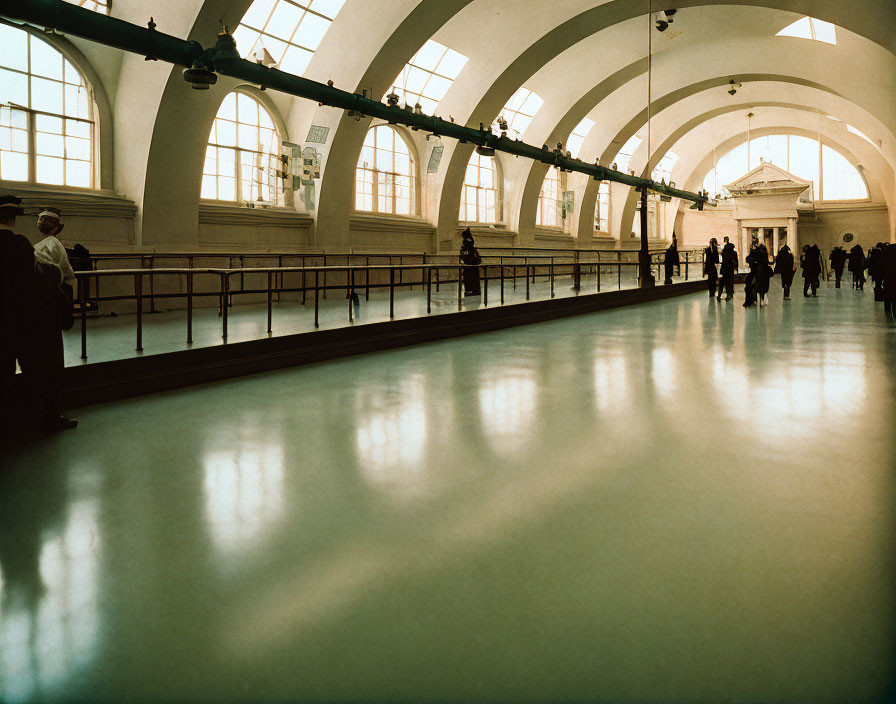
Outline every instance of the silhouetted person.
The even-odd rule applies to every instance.
[[[804,297],[810,297],[809,292],[811,288],[811,297],[816,297],[819,284],[819,279],[822,269],[821,254],[817,245],[804,245],[801,260],[802,274],[804,278]]]
[[[884,247],[881,254],[881,266],[880,271],[882,279],[882,290],[886,316],[892,319],[896,319],[896,244],[889,244]]]
[[[23,215],[20,198],[0,195],[0,445],[10,442],[17,436],[25,412],[22,385],[16,385],[16,364],[22,365],[34,345],[33,334],[34,303],[36,296],[36,281],[34,251],[28,238],[14,232],[17,216]]]
[[[864,273],[866,266],[866,258],[861,245],[857,244],[850,250],[848,262],[848,270],[852,273],[853,281],[853,288],[856,290],[863,290],[865,281],[865,277]]]
[[[790,300],[790,291],[795,273],[794,260],[794,256],[787,244],[784,244],[780,249],[777,255],[774,269],[774,273],[780,275],[783,289],[783,300]]]
[[[481,257],[475,246],[474,239],[469,227],[462,232],[462,242],[460,252],[460,260],[462,264],[469,265],[464,267],[462,277],[466,296],[480,295],[480,277],[479,266],[481,263]]]
[[[733,299],[734,289],[734,277],[738,266],[737,253],[733,244],[727,241],[722,250],[720,272],[721,275],[719,280],[718,287],[717,300],[721,300],[721,295],[724,288],[726,295],[725,301],[729,301]]]
[[[710,300],[715,296],[718,277],[718,272],[719,256],[717,240],[713,237],[710,241],[709,246],[704,249],[704,274],[708,279],[708,288]]]
[[[677,246],[677,238],[673,233],[672,242],[665,253],[664,262],[665,277],[664,284],[669,284],[673,283],[673,275],[675,267],[680,266],[680,258]]]
[[[831,267],[835,274],[835,282],[836,288],[840,288],[844,268],[849,256],[845,250],[841,246],[836,246],[832,251],[829,258],[831,263]]]
[[[876,246],[868,251],[867,267],[869,275],[873,283],[875,301],[879,301],[883,299],[882,284],[883,273],[882,272],[882,259],[884,244],[879,241]]]
[[[759,306],[763,306],[767,305],[767,295],[769,290],[771,271],[769,264],[769,253],[764,243],[758,243],[752,254],[755,260],[755,285]]]

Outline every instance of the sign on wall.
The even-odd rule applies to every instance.
[[[427,167],[427,173],[434,173],[438,171],[442,157],[444,148],[443,145],[437,145],[433,147]]]
[[[325,126],[312,125],[306,138],[306,142],[310,143],[325,144],[327,140],[330,128]]]

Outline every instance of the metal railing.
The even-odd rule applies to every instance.
[[[77,272],[80,327],[81,359],[87,359],[88,293],[90,282],[114,277],[133,280],[133,292],[94,298],[98,301],[134,301],[136,305],[136,351],[143,351],[143,320],[145,303],[149,300],[152,313],[156,299],[183,299],[186,303],[186,343],[193,343],[194,303],[196,299],[217,298],[222,328],[222,340],[226,341],[228,334],[228,310],[233,304],[234,295],[265,294],[267,309],[267,335],[272,334],[274,296],[292,293],[302,305],[313,298],[315,330],[320,326],[320,303],[328,291],[344,291],[347,301],[347,320],[352,324],[361,291],[369,301],[371,290],[389,288],[389,319],[395,318],[395,294],[397,289],[420,287],[426,298],[426,314],[432,314],[433,287],[437,294],[442,286],[456,286],[457,311],[463,310],[463,270],[474,266],[480,270],[483,306],[489,306],[489,284],[496,285],[499,304],[505,304],[505,286],[515,289],[521,279],[525,281],[525,300],[531,300],[531,288],[539,278],[550,284],[550,298],[554,298],[557,278],[570,276],[577,296],[588,277],[594,276],[594,292],[600,292],[608,282],[622,290],[622,270],[628,266],[635,270],[634,284],[638,282],[638,262],[585,262],[551,256],[527,257],[524,262],[508,261],[514,257],[498,257],[498,262],[466,265],[455,262],[442,264],[430,263],[379,265],[339,265],[292,267],[116,269]],[[182,291],[159,293],[145,289],[144,281],[154,275],[173,275],[186,285]],[[246,275],[266,277],[266,286],[259,288],[244,288]],[[217,285],[210,290],[197,290],[197,277],[217,277]],[[298,277],[297,286],[283,286],[284,277],[293,273]],[[236,289],[230,285],[235,277],[240,277],[241,287]],[[344,280],[334,284],[334,276],[340,274]]]

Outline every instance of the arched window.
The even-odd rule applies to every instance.
[[[277,177],[281,151],[281,139],[270,113],[254,97],[242,92],[231,92],[224,99],[214,121],[209,139],[203,171],[201,197],[206,199],[241,202],[254,201],[278,205],[282,203],[282,183]]]
[[[609,181],[601,181],[599,188],[595,212],[595,230],[601,232],[609,232]]]
[[[368,130],[356,170],[356,209],[390,214],[409,215],[415,212],[414,173],[414,161],[407,145],[401,135],[389,125],[378,125]]]
[[[543,182],[539,197],[536,225],[557,228],[562,227],[559,202],[561,197],[561,183],[560,174],[557,167],[550,167]]]
[[[0,179],[90,188],[94,186],[94,141],[95,137],[94,102],[90,90],[81,74],[62,54],[47,42],[22,30],[0,24]]]
[[[483,156],[474,151],[467,166],[462,195],[459,220],[473,222],[492,223],[497,222],[498,182],[495,161],[493,157]]]
[[[869,195],[865,180],[855,167],[836,150],[823,144],[820,150],[818,139],[789,134],[772,134],[753,139],[740,145],[718,159],[715,166],[706,176],[703,187],[712,195],[730,196],[725,186],[758,167],[763,161],[771,163],[800,178],[812,182],[812,193],[801,197],[801,201],[868,199]]]

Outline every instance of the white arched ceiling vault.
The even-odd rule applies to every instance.
[[[723,114],[734,112],[744,115],[750,111],[744,108],[754,107],[758,113],[761,106],[786,105],[819,110],[826,114],[835,114],[820,107],[823,100],[827,109],[836,108],[838,96],[795,84],[763,83],[751,82],[741,102],[731,105],[728,100],[718,100],[717,91],[704,91],[688,97],[672,105],[658,115],[658,119],[654,126],[653,152],[648,161],[646,143],[642,143],[632,159],[630,167],[641,175],[649,175],[665,154],[671,150],[680,156],[692,154],[695,147],[703,152],[699,145],[682,139],[703,123]],[[627,232],[631,228],[638,196],[632,189],[628,189],[624,208],[617,208],[613,232]],[[887,162],[878,150],[879,159],[872,162],[879,165],[875,172],[875,178],[888,184],[894,161]],[[873,123],[872,118],[857,120],[864,123]],[[596,191],[593,182],[586,190]],[[756,99],[760,95],[769,100]],[[820,119],[816,113],[815,125]],[[666,112],[679,113],[667,116]],[[724,104],[720,107],[715,107],[719,102]],[[836,124],[825,119],[830,125]],[[673,177],[679,174],[675,171]]]
[[[470,62],[441,104],[438,112],[474,126],[492,120],[519,85],[527,84],[555,58],[601,31],[602,39],[590,51],[566,57],[594,65],[587,86],[581,86],[580,74],[559,73],[552,78],[554,84],[571,84],[579,94],[555,100],[549,86],[541,87],[548,107],[543,124],[529,128],[546,140],[578,123],[573,113],[587,108],[590,100],[618,93],[644,70],[647,2],[628,0],[603,1],[581,12],[582,1],[532,2],[532,11],[520,11],[521,2],[445,0],[347,0],[304,75],[317,80],[332,78],[337,86],[382,96],[409,57],[431,36],[470,57]],[[181,69],[124,54],[119,69],[105,67],[101,76],[115,105],[116,188],[141,204],[145,243],[195,243],[202,157],[211,121],[229,85],[225,83],[207,93],[194,92],[181,80]],[[318,208],[318,243],[346,242],[354,172],[367,124],[346,118],[341,112],[272,93],[294,140],[301,142],[310,122],[332,126]],[[731,0],[724,4],[707,0],[679,0],[673,3],[656,2],[657,10],[672,5],[682,10],[672,27],[686,29],[686,18],[716,11],[721,18],[752,8],[809,14],[848,29],[880,47],[891,62],[896,51],[896,36],[891,3],[887,0],[867,0],[846,5],[838,0]],[[112,14],[141,25],[153,14],[160,30],[211,45],[220,19],[234,27],[249,4],[249,0],[181,0],[177,2],[117,3]],[[445,183],[437,202],[439,231],[451,232],[457,217],[460,187],[470,148],[446,140],[446,153],[438,180]],[[876,94],[876,105],[862,104],[870,114],[892,114],[892,109],[878,109],[895,93],[893,65],[879,62],[862,66],[867,92]],[[729,46],[717,48],[726,68],[715,74],[744,72],[755,64],[755,49],[732,40],[741,35],[723,19],[712,37],[727,33]],[[616,108],[619,135],[640,111],[647,90],[635,90],[638,100]],[[800,77],[828,85],[846,72],[829,64]],[[626,23],[642,26],[641,45],[614,35]],[[687,43],[685,35],[679,45],[672,41],[659,54],[668,53],[670,66]],[[703,68],[701,61],[677,60],[681,74]],[[594,113],[602,130],[606,111],[600,104]],[[800,43],[800,53],[813,53],[809,41]],[[105,51],[76,42],[85,53]],[[764,30],[769,37],[780,27],[765,23]],[[594,143],[591,155],[605,151],[607,146]],[[791,71],[790,60],[775,67]],[[527,133],[526,141],[541,141]]]
[[[830,70],[819,71],[819,66],[829,67],[830,56],[824,63],[816,53],[816,43],[803,42],[797,55],[793,55],[794,45],[774,36],[749,37],[750,53],[746,56],[734,56],[730,50],[732,37],[720,30],[715,39],[661,54],[655,60],[653,112],[658,122],[678,102],[701,90],[711,91],[720,105],[733,101],[724,87],[734,74],[746,86],[739,93],[752,90],[747,81],[786,80],[830,91],[837,89],[849,92],[853,100],[876,107],[879,111],[876,132],[887,131],[883,126],[894,113],[892,98],[882,98],[868,82],[856,91],[852,78],[855,74],[848,70],[834,77]],[[643,132],[647,109],[636,110],[646,104],[646,77],[642,76],[626,83],[588,113],[586,105],[580,105],[564,121],[574,124],[585,114],[598,123],[585,140],[580,156],[587,161],[599,156],[604,164],[610,164],[619,148],[633,134]],[[524,230],[534,222],[535,201],[546,166],[532,163],[523,195],[519,230]],[[596,185],[593,181],[580,210],[580,235],[590,237]],[[878,60],[893,62],[893,56],[881,51]],[[774,75],[783,65],[791,75],[786,77]],[[750,75],[749,70],[773,71],[767,75]],[[861,42],[874,53],[879,50],[865,42]],[[686,80],[698,82],[678,88]],[[712,76],[700,82],[701,74]],[[675,119],[684,119],[683,115],[677,114]],[[891,70],[896,72],[896,63]]]

